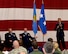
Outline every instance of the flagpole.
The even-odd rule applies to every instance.
[[[34,0],[34,4],[35,2],[35,0]]]
[[[42,4],[44,4],[44,0],[42,0]]]
[[[43,43],[44,41],[44,33],[43,35]],[[44,4],[44,1],[42,0],[42,4]]]
[[[43,43],[44,41],[44,33],[43,35]]]
[[[36,35],[37,34],[34,34],[34,38]],[[35,2],[35,0],[34,0],[34,4]]]

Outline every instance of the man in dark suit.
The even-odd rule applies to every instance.
[[[64,36],[64,25],[61,21],[61,18],[58,18],[58,24],[57,22],[55,30],[57,31],[56,35],[58,44],[59,44],[59,48],[60,46],[60,42],[61,42],[64,49],[65,49],[65,45],[64,38],[65,34]]]
[[[31,42],[32,42],[33,37],[31,37],[31,35],[27,32],[27,28],[24,28],[24,33],[19,34],[20,38],[21,41],[21,38],[23,42],[23,46],[27,49],[32,46]]]
[[[9,32],[5,34],[5,43],[6,47],[10,47],[8,48],[12,47],[12,44],[14,40],[17,40],[16,34],[12,32],[12,28],[9,28]]]

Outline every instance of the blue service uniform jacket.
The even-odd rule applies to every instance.
[[[21,33],[20,35],[22,38],[24,47],[28,49],[28,48],[32,46],[31,42],[32,42],[33,37],[31,37],[31,35],[29,33],[25,34],[26,33]]]
[[[5,42],[6,46],[11,47],[12,47],[12,44],[14,40],[17,40],[16,34],[15,33],[11,33],[10,35],[10,33],[6,33],[5,36]],[[9,41],[12,40],[12,42]]]

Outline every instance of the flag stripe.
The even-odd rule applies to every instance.
[[[25,8],[0,8],[0,20],[33,20],[33,9]],[[63,20],[68,20],[68,16],[67,13],[68,15],[68,10],[64,10],[50,9],[45,9],[46,20],[50,20],[53,21],[58,19],[59,17]],[[36,15],[38,21],[39,19],[40,13],[40,9],[38,9],[36,10],[37,14]]]
[[[26,0],[0,0],[0,8],[33,8],[33,0],[28,0],[30,1]],[[46,9],[68,9],[68,0],[44,0],[45,5]],[[36,0],[37,8],[40,8],[42,0]]]
[[[23,30],[23,28],[27,27],[29,29],[27,30],[32,30],[32,20],[0,20],[0,31],[7,31],[9,27],[10,28],[13,28],[13,30]],[[47,30],[54,30],[55,26],[57,22],[58,21],[48,21],[46,22],[47,24]],[[68,25],[67,27],[68,21],[63,21],[64,23],[64,29],[67,30],[68,30]]]
[[[49,37],[53,38],[54,41],[56,41],[56,32],[54,31],[47,31],[47,33],[44,38],[44,42],[45,40],[46,42]],[[43,42],[43,36],[41,32],[39,31],[38,30],[37,37],[38,37],[37,40],[39,42]],[[5,34],[6,33],[9,31],[0,31],[0,35],[2,40],[6,40],[4,38],[6,37],[4,36]],[[14,31],[13,29],[13,32],[15,32],[17,37],[18,37],[19,40],[19,34],[23,32],[23,30],[18,30]],[[64,31],[65,33],[65,41],[68,41],[68,31]],[[27,31],[32,35],[30,36],[34,37],[34,35],[33,31]]]

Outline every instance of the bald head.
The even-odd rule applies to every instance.
[[[13,47],[15,48],[19,48],[19,44],[18,40],[15,40],[13,43]]]
[[[18,54],[27,54],[25,52],[21,52]]]

